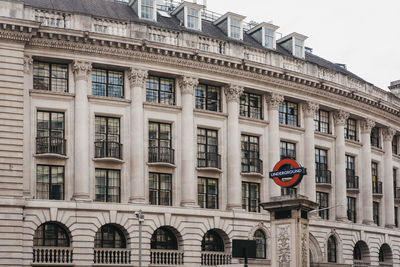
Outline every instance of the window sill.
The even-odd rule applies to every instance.
[[[373,146],[371,144],[371,150],[377,152],[381,154],[384,154],[385,152],[382,148]]]
[[[265,176],[261,173],[253,172],[241,172],[241,175],[244,176],[251,177],[262,178]]]
[[[205,110],[201,109],[194,109],[194,114],[201,115],[208,115],[218,117],[224,117],[224,118],[228,117],[228,114],[226,113],[214,111]]]
[[[69,158],[65,155],[58,154],[52,153],[44,153],[42,154],[34,154],[33,156],[37,158],[55,159],[60,159],[65,160]]]
[[[320,137],[325,138],[329,140],[332,140],[336,139],[336,136],[333,135],[329,133],[324,133],[317,131],[313,132],[315,133],[315,135]]]
[[[131,100],[129,99],[112,97],[100,96],[92,95],[88,95],[87,97],[89,102],[95,102],[104,104],[111,103],[127,104],[128,106],[131,102]]]
[[[93,161],[98,162],[106,162],[111,163],[122,164],[126,162],[121,159],[106,157],[104,158],[93,158]]]
[[[252,123],[257,124],[263,126],[265,126],[269,124],[270,123],[262,119],[256,119],[248,117],[240,116],[239,118],[239,122],[242,123]]]
[[[373,193],[373,197],[376,198],[382,198],[383,197],[383,193]]]
[[[360,141],[356,140],[352,140],[348,139],[345,138],[345,142],[348,144],[350,144],[360,146],[362,145]]]
[[[199,171],[208,171],[213,172],[222,173],[222,170],[217,168],[211,167],[196,167],[196,170]]]
[[[143,105],[144,108],[152,110],[171,110],[178,111],[182,110],[182,107],[174,105],[163,104],[157,103],[144,102]]]
[[[347,188],[347,192],[350,193],[359,193],[359,188]]]
[[[299,133],[304,133],[305,131],[305,129],[297,126],[286,125],[284,124],[279,124],[279,128],[286,129],[292,131],[301,132]]]
[[[148,162],[147,165],[151,167],[163,167],[172,168],[176,168],[176,165],[174,164],[162,162]]]
[[[75,96],[76,95],[71,93],[65,92],[57,92],[44,90],[30,89],[29,91],[29,95],[32,96],[40,96],[56,98],[74,98]]]
[[[332,185],[329,183],[316,183],[316,186],[322,188],[332,188]]]

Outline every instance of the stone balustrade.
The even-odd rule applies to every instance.
[[[228,253],[222,252],[216,252],[206,251],[202,251],[201,254],[201,265],[204,266],[205,266],[226,265],[231,264],[232,255]]]
[[[184,255],[183,251],[175,250],[162,250],[154,249],[150,251],[150,264],[153,266],[170,266],[183,265],[184,263]]]
[[[103,248],[102,248],[95,248],[94,251],[94,263],[102,265],[107,264],[111,265],[114,264],[127,265],[131,264],[131,259],[130,250],[128,249]]]
[[[35,264],[51,264],[55,265],[59,264],[72,263],[73,261],[73,249],[68,247],[34,247],[33,250],[33,261],[31,261]]]

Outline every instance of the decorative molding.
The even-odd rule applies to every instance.
[[[362,132],[366,133],[366,132],[370,133],[373,127],[375,127],[375,122],[373,120],[369,119],[364,119],[366,120],[361,121],[360,126]]]
[[[240,96],[243,92],[244,88],[243,87],[238,85],[231,84],[228,86],[224,87],[225,94],[226,96],[227,102],[239,102],[240,98]]]
[[[27,74],[31,74],[32,71],[33,59],[31,55],[25,55],[24,58],[24,73]]]
[[[290,225],[288,224],[283,224],[278,226],[277,233],[277,249],[278,255],[279,267],[285,267],[290,266],[291,262],[291,251],[290,240],[291,232]]]
[[[276,93],[270,93],[267,98],[266,100],[269,106],[269,109],[274,110],[278,110],[280,105],[284,100],[284,96],[280,94]]]
[[[302,225],[302,229],[301,246],[302,263],[302,267],[308,267],[309,255],[309,249],[308,242],[309,244],[308,238],[309,240],[309,235],[307,229],[307,225],[303,224]]]
[[[349,117],[350,113],[343,110],[339,110],[335,112],[334,112],[333,116],[334,118],[335,124],[340,125],[345,125],[347,120]]]
[[[92,65],[90,62],[80,61],[74,61],[73,68],[73,72],[75,75],[75,79],[78,80],[87,80],[90,74],[92,69]]]
[[[132,67],[129,71],[128,76],[130,83],[131,87],[134,88],[138,87],[140,88],[144,88],[146,83],[146,80],[148,76],[148,70],[138,69]]]
[[[396,133],[396,130],[392,128],[388,127],[386,128],[384,128],[382,132],[384,142],[385,141],[387,141],[392,142],[393,138],[393,137]]]
[[[194,77],[182,76],[179,80],[179,84],[181,91],[182,94],[189,94],[193,95],[195,87],[198,85],[198,79]]]
[[[307,101],[305,105],[303,103],[302,108],[302,109],[304,113],[305,117],[310,117],[314,118],[315,116],[316,110],[317,112],[319,108],[319,104],[311,101]]]

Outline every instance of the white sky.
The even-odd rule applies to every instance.
[[[280,27],[277,31],[285,35],[295,31],[310,37],[305,41],[306,46],[313,48],[313,53],[332,62],[346,64],[349,71],[377,86],[386,90],[391,81],[400,80],[400,0],[273,0],[207,0],[207,9],[223,14],[229,11],[246,16],[245,21],[270,22]]]

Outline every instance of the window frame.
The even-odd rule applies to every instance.
[[[71,247],[70,238],[70,236],[68,230],[63,226],[56,222],[50,221],[52,222],[47,222],[40,225],[35,231],[33,239],[33,247]],[[47,229],[45,229],[49,226],[53,226],[56,231],[55,237],[55,241],[56,245],[49,245],[46,241],[52,240],[53,239],[45,236],[49,234],[49,233]],[[65,240],[63,241],[63,238],[60,238],[60,233],[65,236]],[[59,244],[60,242],[58,241],[66,242],[65,243],[65,245],[61,244]],[[38,237],[39,233],[42,236]]]
[[[168,173],[153,172],[149,172],[149,203],[150,205],[159,206],[172,206],[172,201],[173,203],[172,196],[172,184],[173,182],[172,178],[172,174]],[[152,179],[151,175],[154,175],[156,178],[155,184],[158,186],[156,188],[152,188],[150,184],[150,179]],[[168,203],[165,203],[160,200],[162,200],[161,195],[163,193],[167,193],[168,195]],[[165,189],[161,188],[163,183],[168,184],[169,188]],[[162,178],[166,178],[169,180],[168,181],[160,179]],[[152,198],[150,194],[157,194]]]
[[[373,201],[373,219],[374,223],[378,226],[380,226],[380,203],[376,201]]]
[[[316,181],[330,183],[329,171],[328,164],[328,150],[315,147],[315,175]],[[324,173],[322,172],[326,172],[326,177],[324,177]]]
[[[156,147],[160,148],[163,147],[172,148],[172,125],[171,123],[167,123],[154,121],[149,121],[149,148],[152,147]],[[169,137],[170,138],[166,139],[161,138],[161,126],[168,126],[169,130]],[[150,135],[150,131],[151,125],[156,125],[157,137],[159,138],[151,138]],[[164,144],[163,140],[164,141],[167,141],[169,145],[167,146],[161,145],[162,143]],[[157,142],[157,146],[153,146],[151,142],[153,141],[155,141]]]
[[[299,107],[298,103],[293,102],[286,100],[284,100],[279,106],[279,123],[283,125],[293,126],[295,127],[299,127]],[[293,108],[293,114],[289,114],[289,108]],[[291,119],[288,118],[293,118]]]
[[[201,193],[200,194],[200,190],[198,190],[198,204],[200,208],[207,209],[215,209],[215,210],[219,209],[219,182],[217,178],[215,178],[199,176],[197,180],[198,188],[199,188],[204,185],[205,192]],[[209,182],[211,181],[215,182],[215,187],[216,191],[213,195],[209,191]],[[209,207],[209,196],[213,196],[215,198],[215,202],[213,206],[214,207]],[[203,196],[204,201],[200,203],[200,195],[204,195]],[[200,179],[205,181],[205,183],[200,183]]]
[[[329,209],[325,209],[327,208],[329,208],[329,193],[326,192],[316,191],[316,201],[318,204],[319,205],[318,209],[319,209],[318,213],[321,218],[327,220],[329,220]],[[323,204],[326,202],[326,205]],[[324,209],[325,210],[322,210],[320,209]]]
[[[173,232],[167,227],[163,226],[158,228],[153,232],[153,233],[150,240],[150,246],[151,250],[155,249],[156,250],[178,250],[178,243],[177,238]]]
[[[154,1],[156,0],[141,0],[141,19],[155,20],[154,19]],[[151,5],[147,5],[146,1],[151,1],[152,4]],[[143,11],[147,11],[145,10],[149,10],[152,11],[148,14]],[[151,16],[149,18],[147,15]],[[146,14],[146,16],[143,15],[144,14]]]
[[[239,108],[239,115],[243,117],[260,120],[263,120],[263,95],[245,91],[240,95]],[[257,99],[258,107],[257,107],[253,105],[252,104],[256,98]],[[258,110],[255,113],[254,110]]]
[[[337,244],[336,239],[335,237],[331,235],[328,239],[327,244],[327,261],[330,262],[336,263],[337,261]]]
[[[100,229],[96,232],[95,236],[94,247],[97,248],[111,248],[103,245],[105,240],[104,237],[104,233],[106,233],[105,229],[108,229],[113,230],[112,233],[113,241],[112,239],[113,244],[112,248],[126,249],[127,240],[125,235],[121,229],[115,225],[111,224],[104,224],[106,225],[102,225]],[[116,239],[116,234],[118,234],[119,235],[121,244],[118,247],[116,244],[117,240]],[[99,244],[100,241],[100,246],[98,246]],[[99,237],[100,234],[100,239]]]
[[[257,245],[256,244],[256,259],[266,259],[267,245],[267,238],[265,233],[261,229],[257,229],[254,233],[253,236],[253,240],[255,240]],[[258,247],[261,247],[262,245],[263,256],[261,256],[257,255],[257,252],[262,250],[258,250]],[[261,236],[256,237],[257,232],[262,234],[262,238]],[[259,240],[261,241],[258,241]]]
[[[372,147],[381,148],[380,143],[380,132],[378,127],[373,127],[371,130],[370,136],[370,140],[371,144]]]
[[[397,155],[398,155],[398,137],[399,137],[398,135],[394,135],[392,141],[392,154]]]
[[[64,200],[65,198],[65,167],[62,165],[57,165],[41,164],[37,164],[36,167],[36,198],[38,199],[51,200]],[[48,194],[48,198],[39,198],[38,185],[38,168],[39,166],[43,167],[47,167],[49,168],[48,179],[49,180],[48,185],[49,186],[48,189],[49,189]],[[60,198],[52,198],[51,196],[54,194],[51,189],[53,184],[52,181],[52,169],[55,168],[62,168],[63,172],[62,173],[62,180],[63,178],[62,187],[62,192],[60,196]],[[43,192],[45,191],[40,191]]]
[[[347,196],[347,217],[351,222],[356,223],[357,221],[357,206],[356,199],[355,197],[351,197]]]
[[[50,62],[46,61],[34,60],[33,65],[33,70],[32,74],[33,80],[33,89],[36,90],[41,90],[53,92],[68,93],[69,91],[69,65],[67,64],[58,63]],[[41,76],[35,75],[35,63],[42,64],[48,64],[48,66],[49,76]],[[65,74],[66,78],[64,79],[52,77],[53,75],[53,65],[57,65],[66,67],[66,72]],[[52,90],[53,80],[53,79],[60,80],[66,80],[66,88],[61,92],[56,90]],[[36,79],[41,78],[46,78],[49,80],[48,83],[48,88],[46,89],[36,89],[35,87],[35,77],[37,78]]]
[[[207,231],[204,235],[202,239],[201,246],[201,251],[222,252],[226,251],[225,250],[225,244],[222,237],[221,236],[218,232],[212,229],[212,230]],[[214,242],[205,240],[208,239],[210,239],[210,236],[212,236],[212,239],[216,241]],[[206,249],[206,246],[210,246],[208,245],[212,245],[213,248],[211,249]]]
[[[221,87],[202,83],[200,83],[196,86],[195,91],[195,108],[197,109],[210,111],[217,112],[222,112],[221,105]],[[213,99],[209,97],[209,91],[210,87],[213,88],[217,89],[218,93],[217,94],[217,99]],[[213,110],[209,108],[210,103],[209,102],[210,100],[215,101],[217,106],[216,110]],[[205,106],[202,108],[198,106],[198,101],[199,99],[203,100],[203,103],[201,103]],[[201,90],[204,90],[204,97],[200,96],[198,96],[197,92]],[[203,85],[204,89],[200,89]]]
[[[355,141],[359,141],[357,139],[357,122],[355,119],[349,118],[346,121],[346,123],[344,129],[345,138],[349,140]],[[354,121],[354,125],[353,123]]]
[[[169,105],[173,106],[176,105],[176,88],[175,79],[173,78],[158,76],[152,75],[148,75],[145,85],[146,93],[146,102],[149,103],[153,103],[160,104]],[[169,103],[161,102],[161,92],[168,92],[166,91],[161,91],[161,87],[162,81],[163,79],[168,81],[172,83],[171,90],[170,94],[172,95],[172,99],[167,99],[170,101],[165,101]],[[148,95],[149,91],[156,92],[157,92],[157,97],[156,101],[149,101]],[[152,79],[157,80],[157,88],[156,90],[152,89],[148,86],[150,83],[151,78]]]
[[[121,170],[117,169],[96,168],[95,169],[95,201],[109,203],[120,203],[121,201]],[[110,194],[109,196],[109,191],[114,188],[115,188],[115,186],[111,187],[109,184],[110,180],[109,175],[110,172],[114,172],[118,173],[119,177],[118,178],[119,182],[117,187],[118,189],[118,193],[117,197],[118,197],[117,201],[115,201],[109,200]],[[105,182],[104,186],[105,190],[103,197],[104,197],[104,200],[99,200],[97,196],[100,195],[96,193],[97,189],[100,187],[97,182],[98,178],[96,174],[97,171],[105,171]],[[111,197],[115,197],[115,195],[111,195]]]
[[[243,209],[249,212],[256,212],[254,213],[260,212],[260,206],[259,208],[260,198],[260,184],[258,183],[249,182],[245,181],[242,181],[242,209]],[[256,188],[256,192],[252,192],[256,194],[256,199],[253,199],[252,196],[251,187]],[[254,205],[251,205],[252,201],[256,203],[255,208]]]
[[[210,167],[209,161],[210,162],[212,162],[212,159],[209,159],[208,156],[209,154],[213,154],[215,153],[216,157],[216,163],[217,167],[220,164],[219,159],[219,149],[218,130],[211,129],[198,127],[197,130],[197,154],[198,152],[197,159],[198,163],[197,166],[200,167]],[[210,144],[210,140],[211,138],[215,138],[216,140],[216,145]],[[205,166],[200,166],[198,162],[205,161]],[[200,138],[205,138],[205,143],[200,143]],[[204,158],[199,157],[200,153],[204,153]],[[205,131],[204,135],[200,134],[199,135],[199,131]],[[211,136],[210,137],[209,133],[215,133],[215,137]],[[204,151],[201,151],[200,147],[204,148]],[[215,152],[214,151],[211,150],[215,150]]]
[[[241,31],[242,28],[241,21],[237,19],[230,17],[229,18],[230,36],[228,37],[235,39],[240,40],[242,36]],[[233,28],[234,30],[234,31],[232,30]]]
[[[261,172],[262,166],[258,166],[257,161],[260,161],[260,137],[246,134],[241,134],[241,171],[244,172]],[[257,141],[256,142],[252,141],[252,139]],[[256,147],[256,149],[252,148]],[[259,170],[256,169],[259,168]],[[248,155],[247,157],[245,156]]]
[[[282,141],[281,139],[280,144],[280,159],[288,158],[296,160],[296,143],[286,141]],[[293,151],[294,157],[288,156],[289,155],[288,151]],[[293,150],[289,149],[288,150],[288,145],[293,145],[294,149]],[[283,150],[286,151],[284,155],[282,153]],[[284,145],[284,148],[282,148],[282,145]]]
[[[93,67],[91,75],[92,79],[92,95],[94,96],[107,97],[121,99],[125,97],[125,86],[124,71],[102,68]],[[120,73],[121,75],[122,82],[120,85],[118,84],[113,84],[109,83],[110,72]],[[106,78],[105,83],[97,82],[94,81],[93,76],[95,71],[105,71],[106,73]],[[109,93],[109,86],[111,85],[121,86],[121,95],[119,96],[110,96]],[[94,84],[105,84],[105,95],[103,96],[98,94],[94,94]]]
[[[189,7],[187,7],[187,12],[186,16],[187,20],[187,28],[195,30],[200,30],[199,18],[200,16],[200,11]],[[195,11],[197,14],[197,16],[192,13],[191,12],[191,11]]]
[[[321,133],[330,134],[330,112],[325,110],[320,109],[315,113],[314,120],[315,131],[317,131]],[[324,121],[324,119],[327,119],[327,121]]]

